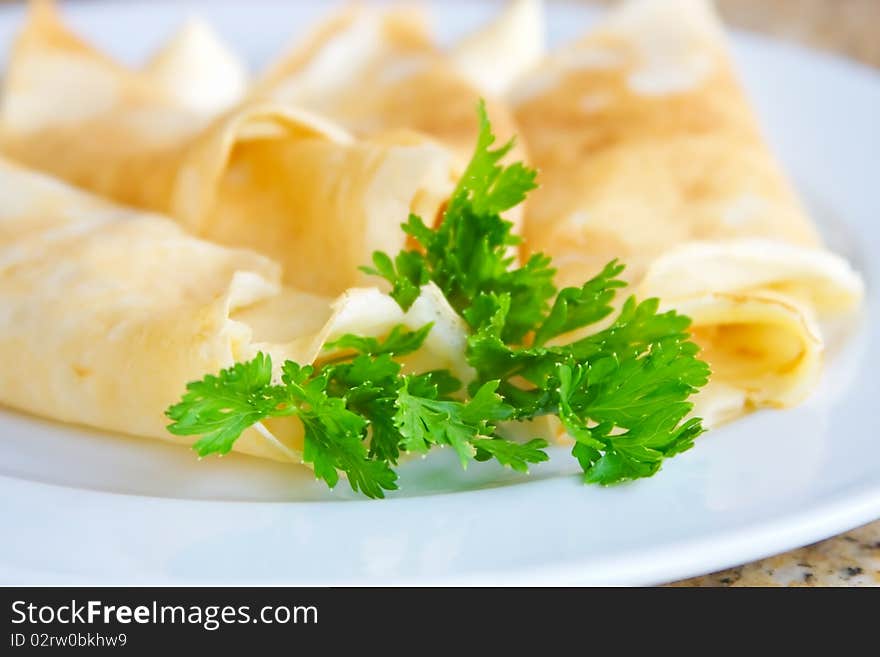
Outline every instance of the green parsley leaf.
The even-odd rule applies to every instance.
[[[588,368],[578,364],[574,369],[562,364],[559,369],[559,417],[576,442],[573,453],[583,467],[586,482],[609,484],[652,475],[657,471],[664,459],[687,450],[703,429],[699,419],[683,420],[692,409],[692,404],[686,400],[708,381],[709,367],[697,358],[697,345],[674,338],[661,339],[647,352],[638,356],[621,359],[613,355],[604,356],[592,362]]]
[[[548,442],[543,439],[533,439],[525,443],[520,443],[496,437],[491,439],[480,438],[473,441],[476,451],[475,460],[484,461],[494,458],[500,463],[518,472],[527,473],[529,464],[535,464],[547,461],[549,458],[544,449],[548,447]]]
[[[433,323],[429,323],[414,331],[409,331],[402,325],[395,326],[387,337],[383,341],[373,337],[368,337],[346,334],[334,341],[325,343],[324,350],[339,349],[351,349],[361,354],[376,356],[386,354],[401,356],[417,351],[422,345],[433,327]]]
[[[331,489],[337,484],[339,471],[345,472],[352,490],[359,490],[370,497],[384,497],[383,490],[396,490],[396,475],[386,462],[369,460],[364,440],[367,421],[360,415],[347,409],[345,399],[329,396],[326,391],[330,379],[327,373],[316,376],[313,366],[301,366],[291,361],[286,361],[283,367],[282,381],[293,400],[300,405],[299,416],[305,428],[304,462],[313,464],[316,477],[324,480]]]
[[[399,458],[401,437],[393,422],[394,408],[401,366],[385,352],[377,356],[359,355],[349,363],[335,365],[328,369],[330,380],[330,388],[336,396],[344,398],[349,409],[361,415],[369,424],[370,429],[369,452],[370,457],[396,464]]]
[[[504,168],[499,162],[511,151],[515,144],[513,139],[494,151],[490,147],[497,141],[492,131],[484,101],[478,104],[479,125],[479,133],[474,155],[462,176],[450,203],[450,211],[459,211],[465,209],[473,212],[478,216],[494,216],[514,207],[524,201],[528,192],[536,188],[536,172],[519,163]]]
[[[627,285],[616,277],[625,269],[614,260],[604,268],[602,272],[579,288],[565,288],[559,292],[550,311],[536,331],[534,344],[541,345],[558,336],[595,323],[612,313],[613,309],[611,303],[615,296],[615,290]]]
[[[189,383],[186,392],[181,401],[168,409],[165,414],[173,421],[167,428],[174,435],[202,435],[193,447],[201,457],[214,453],[221,455],[228,453],[242,432],[265,418],[292,414],[295,410],[289,406],[283,389],[271,384],[272,364],[270,357],[260,353],[252,361],[236,364],[220,372],[217,376],[207,375],[203,380]]]
[[[495,392],[498,382],[488,382],[481,387],[469,402],[433,399],[415,395],[409,390],[410,380],[406,377],[397,397],[395,422],[403,438],[405,449],[410,452],[427,452],[431,446],[450,445],[457,453],[464,469],[477,452],[477,440],[492,438],[495,431],[495,422],[510,418],[514,410],[505,404],[500,396]]]
[[[430,280],[420,253],[413,251],[401,251],[393,261],[386,253],[376,251],[373,256],[374,267],[363,266],[358,269],[368,274],[385,278],[392,286],[391,296],[396,300],[403,310],[408,310],[420,294],[420,288]]]

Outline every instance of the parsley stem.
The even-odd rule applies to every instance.
[[[293,461],[298,462],[302,462],[302,458],[283,444],[268,430],[262,422],[258,422],[252,427],[271,444]]]

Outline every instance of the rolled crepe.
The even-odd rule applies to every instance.
[[[127,434],[191,443],[193,439],[169,435],[163,411],[182,396],[187,383],[263,352],[272,356],[276,377],[285,358],[306,364],[321,358],[324,342],[349,332],[380,337],[400,323],[412,329],[435,322],[424,346],[406,365],[418,369],[450,368],[465,379],[469,371],[463,360],[465,333],[462,323],[437,289],[429,285],[408,312],[403,313],[392,299],[374,288],[350,289],[335,301],[282,286],[278,264],[251,251],[222,247],[185,234],[177,223],[161,216],[122,208],[74,189],[58,181],[0,160],[0,362],[0,404],[45,417]],[[271,459],[300,461],[303,429],[297,420],[286,418],[249,431],[235,444],[234,450]]]
[[[529,249],[552,254],[564,284],[581,284],[612,258],[621,258],[640,296],[659,296],[666,305],[692,314],[695,335],[714,371],[712,382],[699,400],[714,422],[733,417],[752,406],[787,406],[802,400],[820,373],[822,344],[814,318],[858,307],[863,284],[847,263],[823,248],[818,234],[763,139],[754,114],[736,78],[720,24],[704,0],[630,0],[579,41],[553,54],[510,92],[517,119],[540,173],[540,187],[530,198],[524,232]]]
[[[177,93],[186,74],[200,71],[199,66],[181,67],[173,84],[157,82],[156,61],[146,71],[130,71],[109,60],[73,35],[60,21],[50,3],[35,4],[10,58],[0,120],[0,146],[13,158],[119,202],[170,215],[195,234],[227,245],[250,247],[280,262],[286,282],[315,293],[333,295],[364,281],[357,267],[369,262],[373,249],[397,251],[406,238],[399,227],[413,211],[432,222],[453,186],[455,169],[449,152],[419,137],[356,142],[346,131],[314,115],[275,104],[247,103],[217,117],[193,110]],[[171,46],[165,59],[193,59]]]
[[[338,11],[313,30],[269,68],[254,92],[256,96],[303,108],[331,118],[360,138],[405,130],[413,130],[427,135],[454,150],[463,161],[471,156],[478,132],[476,108],[478,100],[487,90],[477,88],[433,42],[422,13],[410,8],[377,9],[358,6],[349,6]],[[496,133],[504,142],[516,134],[513,118],[505,104],[488,97],[487,108]],[[524,158],[521,149],[514,157]]]

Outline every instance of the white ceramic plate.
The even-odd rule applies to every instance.
[[[196,462],[191,452],[152,441],[103,435],[0,410],[0,581],[7,583],[278,583],[317,584],[412,583],[515,584],[649,584],[699,574],[793,548],[880,517],[880,436],[876,411],[880,360],[878,279],[880,247],[880,76],[842,60],[753,37],[736,37],[736,58],[771,139],[835,249],[847,255],[866,276],[870,296],[861,322],[832,354],[822,386],[807,404],[787,412],[762,412],[700,438],[696,448],[668,463],[656,478],[609,489],[581,486],[571,460],[563,454],[525,479],[484,463],[463,475],[448,454],[402,467],[402,490],[384,502],[358,500],[342,484],[331,494],[306,472],[242,457]],[[141,58],[190,13],[204,15],[258,67],[295,32],[328,7],[325,3],[90,3],[70,3],[65,9],[76,27],[127,62]],[[485,3],[443,2],[435,6],[446,37],[486,17],[492,8]],[[581,33],[594,14],[566,4],[550,12],[552,42]],[[0,12],[0,49],[5,52],[21,17],[20,7]]]

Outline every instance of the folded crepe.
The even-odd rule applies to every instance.
[[[227,248],[187,235],[177,223],[161,216],[116,206],[49,177],[0,161],[0,363],[0,404],[49,418],[124,433],[189,443],[193,440],[168,434],[163,410],[180,398],[187,383],[263,352],[272,356],[276,377],[284,358],[307,364],[321,358],[324,343],[347,332],[380,337],[400,323],[412,329],[435,322],[425,344],[405,365],[422,370],[447,367],[467,379],[467,365],[462,362],[465,334],[460,320],[437,289],[430,285],[406,314],[392,299],[374,288],[351,289],[335,300],[282,286],[278,264],[249,250]],[[235,445],[236,451],[279,460],[301,461],[302,426],[288,417],[248,430]]]
[[[470,81],[469,53],[480,46],[463,44],[458,60],[462,69],[432,41],[423,12],[412,8],[372,8],[351,4],[336,12],[315,28],[273,64],[257,84],[253,95],[312,111],[332,119],[360,138],[404,131],[415,131],[429,136],[455,151],[462,161],[470,156],[478,133],[476,106],[481,95],[486,96],[487,108],[496,134],[505,141],[517,133],[508,107]],[[516,11],[510,27],[497,28],[499,39],[522,25]],[[534,51],[536,46],[524,44],[526,51]],[[513,156],[523,160],[521,150]],[[521,70],[514,61],[514,72]]]
[[[195,85],[208,65],[198,57],[218,51],[202,37],[179,36],[141,72],[125,69],[77,38],[60,21],[50,2],[36,2],[10,56],[0,117],[0,147],[11,158],[123,203],[169,215],[199,236],[228,245],[250,247],[279,261],[286,282],[318,294],[334,295],[363,280],[356,267],[368,263],[373,250],[380,248],[394,252],[403,246],[405,238],[399,226],[412,211],[432,222],[453,186],[455,168],[450,154],[438,145],[414,136],[357,142],[344,130],[312,114],[276,104],[247,102],[219,116],[181,96],[191,76]]]
[[[721,27],[709,4],[702,0],[630,0],[581,40],[556,52],[514,86],[510,98],[534,162],[540,171],[540,187],[530,198],[524,232],[529,249],[552,254],[564,284],[581,284],[613,257],[628,265],[626,274],[641,296],[654,296],[692,316],[695,335],[714,371],[712,381],[698,401],[711,423],[728,419],[753,406],[786,406],[799,402],[811,389],[821,368],[822,341],[815,319],[856,308],[862,295],[862,283],[847,263],[823,248],[818,233],[764,141],[752,110],[736,77]]]
[[[480,90],[493,97],[503,98],[510,90],[514,83],[538,64],[546,54],[545,34],[546,30],[543,0],[511,0],[500,14],[491,21],[474,32],[467,34],[450,48],[450,56],[455,67]]]
[[[218,37],[208,23],[193,17],[186,22],[170,40],[150,58],[142,72],[154,83],[164,87],[165,92],[181,105],[193,111],[209,115],[215,115],[232,108],[244,98],[249,84],[249,76],[246,66],[239,56]]]

